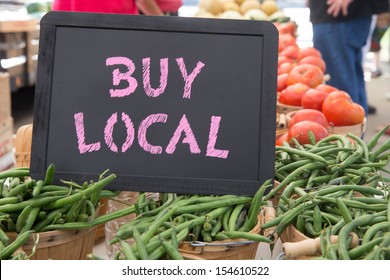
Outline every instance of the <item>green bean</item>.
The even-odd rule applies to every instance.
[[[77,202],[72,205],[67,213],[66,212],[65,222],[75,222],[78,216],[81,211],[82,206],[85,200],[85,203],[87,199],[84,195],[84,197],[82,197],[80,201]]]
[[[352,200],[368,204],[378,204],[385,203],[385,200],[383,199],[378,198],[374,197],[354,197],[354,196],[350,198]]]
[[[46,185],[42,187],[41,192],[42,193],[46,192],[61,191],[66,191],[70,194],[73,190],[73,188],[65,186],[53,185]]]
[[[172,245],[172,244],[167,241],[163,240],[162,243],[162,245],[166,252],[170,258],[170,259],[175,260],[184,260],[182,256],[180,254]]]
[[[157,232],[158,229],[164,222],[169,220],[176,212],[178,208],[177,206],[172,206],[172,205],[162,211],[161,214],[162,214],[160,218],[155,220],[150,226],[148,230],[142,234],[141,238],[143,243],[147,243],[153,236],[155,232]]]
[[[0,172],[0,179],[3,179],[11,177],[26,177],[30,175],[30,170],[28,169],[23,169],[14,168],[10,169],[3,171]]]
[[[367,160],[369,159],[369,151],[368,147],[364,141],[359,137],[351,133],[347,133],[346,136],[352,138],[354,141],[355,139],[355,145],[360,145],[363,151],[363,158]]]
[[[89,207],[90,219],[91,224],[94,221],[96,214],[95,206],[91,200],[86,200],[87,206]]]
[[[384,204],[367,204],[352,200],[340,198],[348,207],[350,207],[368,210],[377,211],[382,211],[386,209],[386,205]],[[317,198],[321,201],[327,202],[336,203],[336,198],[327,197],[322,196]]]
[[[2,243],[3,244],[6,246],[10,244],[11,242],[10,238],[7,235],[1,228],[0,230],[0,240]]]
[[[262,242],[271,243],[271,241],[269,238],[259,234],[255,233],[246,232],[238,231],[227,231],[223,232],[223,236],[220,232],[216,236],[217,241],[218,240],[222,240],[225,239],[225,236],[232,239],[237,239],[241,238],[251,240],[255,242]]]
[[[319,232],[315,231],[314,228],[313,224],[311,222],[307,221],[305,221],[304,226],[305,230],[309,236],[313,237],[317,237],[319,234]]]
[[[376,146],[378,141],[383,134],[385,133],[389,126],[390,125],[387,125],[385,126],[375,134],[367,144],[367,146],[370,152],[375,146]]]
[[[390,148],[390,139],[384,142],[377,150],[370,152],[369,159],[372,162],[374,162],[380,155],[382,153],[389,150]]]
[[[347,240],[349,233],[357,227],[366,225],[370,223],[373,219],[373,215],[364,215],[360,217],[355,219],[351,222],[346,224],[345,225],[340,231],[338,241],[338,245],[339,253],[341,258],[346,260],[350,259],[349,253],[348,250],[348,245]]]
[[[217,218],[217,222],[213,227],[210,234],[212,237],[216,237],[214,236],[222,229],[223,225],[222,221],[223,217],[224,216],[220,216]]]
[[[281,168],[277,169],[278,172],[289,171],[289,170],[293,170],[304,165],[309,163],[313,161],[309,159],[303,159],[301,160],[292,162],[288,164],[283,165]]]
[[[321,211],[318,205],[315,205],[313,215],[313,226],[314,230],[317,234],[318,235],[322,229],[322,222]]]
[[[363,237],[362,244],[368,243],[378,231],[384,231],[382,230],[390,231],[390,223],[389,221],[385,221],[385,222],[378,223],[376,224],[371,226],[365,233]]]
[[[16,232],[19,233],[21,232],[23,226],[26,222],[27,218],[32,210],[34,208],[30,205],[29,205],[23,209],[19,215],[16,221]]]
[[[148,260],[149,259],[148,252],[147,252],[145,244],[138,231],[135,227],[133,233],[133,237],[135,241],[135,242],[133,246],[136,246],[141,259],[146,260]]]
[[[10,197],[0,198],[0,205],[13,204],[21,202],[20,197],[14,196]]]
[[[384,239],[384,237],[380,237],[366,243],[351,249],[348,253],[351,260],[355,260],[357,259],[368,252],[372,250],[373,247],[380,244]]]
[[[12,242],[1,251],[0,252],[0,259],[3,260],[9,259],[14,252],[29,240],[33,232],[34,231],[27,231],[23,233],[18,235],[14,241]]]
[[[21,229],[20,234],[26,231],[31,230],[31,229],[35,222],[39,212],[40,212],[41,206],[37,206],[37,207],[32,208],[26,220]]]
[[[167,196],[166,202],[159,207],[156,208],[152,210],[145,212],[142,213],[142,216],[151,216],[155,215],[160,212],[164,209],[168,207],[168,206],[172,204],[176,197],[176,195],[172,193],[168,193]]]
[[[298,168],[290,173],[277,187],[272,189],[268,194],[264,196],[264,200],[268,200],[270,199],[277,193],[296,178],[296,176],[307,170],[310,170],[323,167],[325,166],[323,163],[315,162],[311,163],[309,163]]]
[[[201,229],[201,233],[200,231],[202,238],[202,240],[205,242],[212,242],[212,239],[210,231],[206,231],[203,229]]]
[[[242,210],[245,206],[245,204],[237,204],[233,209],[233,210],[230,216],[228,223],[228,230],[231,231],[235,230],[236,223],[239,215]],[[257,217],[257,215],[255,216]],[[256,219],[257,222],[257,218]]]
[[[300,186],[304,186],[308,181],[308,179],[300,179],[302,180],[297,180],[293,181],[287,185],[285,189],[284,189],[282,193],[281,198],[287,202],[288,201],[292,191],[295,190],[296,187]]]
[[[123,253],[126,260],[137,260],[137,258],[134,253],[132,249],[130,244],[123,240],[120,240],[120,248],[121,248]]]
[[[34,189],[33,188],[32,196],[35,198],[39,195],[42,190],[42,188],[44,185],[44,181],[40,180],[38,180]]]
[[[48,185],[52,184],[53,179],[55,171],[55,167],[53,163],[51,163],[48,167],[46,171],[44,182],[44,185]]]
[[[18,185],[13,188],[11,188],[7,194],[7,197],[11,197],[16,196],[23,193],[27,191],[28,187],[27,182],[25,182]]]
[[[339,191],[346,190],[359,192],[363,194],[378,195],[383,195],[383,193],[381,190],[370,188],[366,186],[356,185],[337,185],[333,186],[329,185],[328,186],[324,186],[322,189],[317,191],[315,195],[317,197],[319,197]]]
[[[251,201],[252,199],[251,197],[243,196],[236,196],[229,199],[223,199],[223,196],[218,199],[214,199],[214,201],[202,203],[195,205],[190,205],[179,207],[177,205],[176,214],[192,213],[196,211],[201,211],[215,209],[221,207],[240,204],[243,204]]]
[[[88,198],[95,192],[99,192],[99,191],[110,183],[116,178],[116,174],[110,174],[110,175],[95,183],[91,186],[77,193],[68,196],[57,200],[53,202],[48,205],[48,209],[59,208],[60,208],[67,204],[72,204],[76,202],[82,198],[84,195]]]
[[[336,204],[343,219],[345,223],[345,224],[350,223],[353,219],[349,210],[345,204],[342,199],[338,198],[336,198]]]
[[[283,216],[283,217],[277,225],[276,230],[279,236],[287,227],[298,215],[304,211],[315,207],[315,204],[311,201],[309,201],[309,202],[301,204],[282,215],[278,217]],[[264,224],[262,227],[264,228]]]
[[[88,229],[92,228],[91,223],[87,222],[68,222],[70,223],[54,224],[48,225],[42,229],[43,232],[55,230],[77,230]]]
[[[68,205],[62,208],[56,209],[48,214],[47,215],[45,219],[39,222],[32,227],[32,229],[36,232],[41,232],[45,227],[51,223],[57,218],[62,216],[62,214],[66,212],[71,206],[72,205]]]
[[[28,200],[22,201],[18,203],[14,204],[10,204],[0,205],[0,212],[4,212],[6,213],[18,211],[23,209],[29,205],[33,207],[38,206],[42,206],[52,202],[58,200],[58,197],[46,197],[37,199],[33,198]]]
[[[284,146],[278,146],[277,145],[276,150],[281,150],[289,153],[290,154],[295,154],[301,156],[305,158],[310,159],[317,162],[327,163],[327,162],[323,157],[319,156],[316,154],[311,153],[304,150],[300,150],[295,148],[292,148]]]
[[[176,226],[176,229],[179,231],[183,230],[183,229],[196,227],[198,225],[202,225],[206,219],[206,218],[207,217],[203,216],[198,217],[198,218],[188,221]],[[206,214],[209,219],[215,219],[224,214],[230,208],[228,207],[222,207],[214,209]],[[160,234],[162,238],[168,238],[172,232],[172,228],[170,228]],[[159,237],[155,236],[149,241],[153,241]]]
[[[230,207],[222,217],[223,228],[226,232],[229,228],[229,221],[228,223],[231,214],[233,210],[233,207]]]
[[[133,205],[126,208],[121,209],[114,212],[105,214],[96,218],[95,219],[92,223],[93,226],[98,226],[96,225],[102,224],[107,222],[124,216],[127,215],[135,213],[135,209],[134,205]]]
[[[130,227],[122,228],[118,229],[118,230],[115,235],[115,238],[112,239],[113,244],[117,242],[119,238],[120,239],[123,240],[128,239],[133,237],[134,229],[135,227],[141,233],[145,232],[149,227],[152,224],[150,223],[143,223],[141,224],[135,225]]]

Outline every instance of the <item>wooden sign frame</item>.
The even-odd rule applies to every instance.
[[[37,83],[35,96],[31,166],[31,175],[35,178],[44,178],[45,172],[50,162],[56,165],[56,182],[60,179],[81,182],[88,180],[96,180],[103,169],[108,169],[117,175],[117,179],[108,188],[118,190],[210,194],[229,194],[252,195],[265,180],[274,178],[274,152],[275,134],[278,33],[273,23],[244,20],[233,20],[101,14],[87,13],[50,12],[41,19]],[[233,143],[239,143],[240,139],[253,138],[248,140],[238,149],[246,153],[235,162],[233,152],[229,163],[219,166],[221,160],[208,158],[197,159],[192,166],[191,158],[182,158],[172,163],[178,169],[177,173],[170,169],[170,157],[164,155],[158,168],[153,167],[142,175],[144,169],[137,170],[137,165],[133,163],[136,173],[130,168],[128,172],[116,172],[114,162],[107,158],[106,165],[100,164],[102,160],[90,159],[86,165],[79,157],[66,157],[73,152],[66,147],[74,136],[66,135],[67,125],[62,122],[67,109],[78,105],[70,91],[68,101],[62,89],[67,88],[67,83],[78,83],[70,79],[74,74],[62,65],[76,52],[63,47],[64,39],[60,37],[66,34],[70,39],[73,34],[101,34],[102,40],[98,36],[90,37],[97,41],[81,51],[87,54],[99,48],[100,43],[120,38],[115,37],[105,40],[104,35],[119,32],[130,35],[141,34],[135,42],[142,41],[146,38],[153,43],[154,35],[172,38],[193,49],[196,54],[199,48],[194,46],[199,38],[207,46],[209,38],[215,45],[222,41],[217,38],[225,39],[233,44],[236,51],[243,45],[244,50],[240,53],[236,52],[230,56],[245,56],[235,76],[241,85],[230,84],[232,87],[243,88],[242,96],[249,96],[247,101],[240,103],[240,99],[235,95],[229,94],[236,99],[230,102],[225,88],[216,105],[226,102],[221,110],[227,114],[232,111],[238,119],[247,113],[253,120],[248,131],[244,131],[240,123],[234,124],[240,134]],[[212,52],[215,57],[226,48],[230,49],[228,45],[216,46],[221,50],[216,50],[210,46],[198,52]],[[225,66],[211,75],[229,75]],[[160,38],[162,49],[169,49],[169,41]],[[219,85],[209,82],[208,84],[218,95]],[[195,112],[202,111],[200,104],[189,108]],[[151,51],[158,53],[160,47],[148,45]],[[243,74],[247,63],[253,70]],[[153,162],[149,154],[144,166]],[[75,65],[75,72],[84,65]],[[256,53],[252,62],[250,51]],[[116,166],[118,170],[122,168],[123,163]],[[91,91],[84,94],[94,96]],[[69,49],[76,48],[69,43]],[[180,167],[189,164],[187,169]],[[81,42],[83,36],[77,35]],[[73,41],[78,45],[78,38]],[[179,47],[177,53],[183,52]],[[89,167],[95,164],[98,168]],[[212,170],[215,166],[215,177]],[[96,82],[101,80],[98,76]]]

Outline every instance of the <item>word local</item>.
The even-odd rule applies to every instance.
[[[111,57],[106,60],[106,66],[121,65],[127,66],[127,72],[121,73],[118,68],[113,71],[113,85],[118,86],[122,80],[128,81],[128,87],[124,89],[110,89],[110,96],[114,98],[128,96],[136,90],[138,83],[136,79],[131,76],[135,70],[135,65],[131,60],[125,57]],[[173,154],[180,139],[184,132],[184,136],[182,143],[188,144],[191,154],[200,154],[201,151],[192,129],[185,114],[184,113],[164,152],[168,154]],[[146,135],[150,126],[156,123],[166,123],[168,116],[167,114],[159,113],[147,116],[139,125],[137,138],[139,146],[146,152],[153,154],[161,154],[163,150],[162,146],[153,145],[148,142]],[[157,97],[164,92],[167,84],[168,70],[168,58],[164,58],[160,60],[160,85],[158,89],[153,89],[150,84],[150,58],[143,58],[143,82],[145,93],[150,97]],[[219,131],[221,116],[212,116],[211,119],[207,146],[206,149],[206,156],[227,159],[229,151],[215,148]],[[74,118],[79,150],[80,154],[95,152],[99,151],[101,147],[101,142],[86,144],[85,136],[84,113],[75,113]],[[177,58],[176,60],[184,80],[184,89],[183,98],[190,98],[192,84],[194,80],[204,66],[203,62],[198,62],[197,65],[190,75],[188,75],[183,58]],[[114,113],[107,121],[104,131],[104,140],[109,149],[113,152],[118,153],[118,147],[114,141],[113,133],[115,124],[118,122],[118,113]],[[121,152],[124,153],[132,146],[135,138],[135,131],[134,124],[131,119],[127,114],[122,112],[121,119],[125,126],[127,134],[126,139],[121,147]]]

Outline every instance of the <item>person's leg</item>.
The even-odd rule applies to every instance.
[[[360,104],[368,114],[368,110],[362,63],[362,48],[366,41],[369,31],[371,21],[370,17],[363,19],[340,23],[313,24],[313,40],[314,46],[320,51],[327,66],[327,72],[330,76],[329,84],[350,94],[354,102]]]

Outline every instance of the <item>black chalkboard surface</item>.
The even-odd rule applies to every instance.
[[[42,178],[49,164],[54,162],[56,169],[56,181],[60,179],[77,181],[96,180],[99,174],[108,169],[118,177],[109,188],[119,190],[211,194],[235,194],[252,195],[263,181],[274,177],[274,155],[276,103],[277,51],[278,33],[272,23],[244,20],[231,20],[82,13],[50,12],[43,17],[40,24],[40,39],[37,82],[36,86],[31,164],[31,173],[34,178]]]

